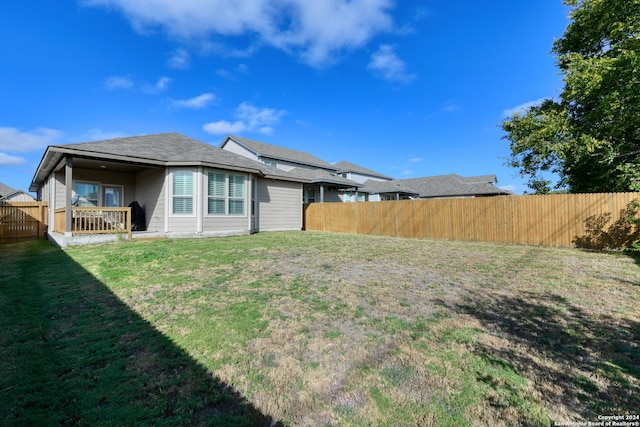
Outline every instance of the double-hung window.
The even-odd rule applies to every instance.
[[[193,171],[183,170],[177,170],[173,172],[173,191],[172,195],[173,199],[173,215],[193,215]]]
[[[234,175],[217,172],[208,172],[208,215],[245,215],[245,176],[241,175]]]

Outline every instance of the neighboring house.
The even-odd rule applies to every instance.
[[[497,187],[496,175],[465,177],[453,174],[409,179],[396,179],[356,164],[346,161],[330,164],[312,154],[235,136],[229,136],[219,145],[223,150],[230,151],[272,167],[291,173],[307,182],[303,185],[303,202],[341,202],[397,200],[424,198],[461,197],[478,197],[508,195],[513,193]]]
[[[343,177],[362,184],[367,181],[372,182],[387,182],[394,179],[391,177],[361,166],[347,161],[343,161],[332,164],[337,168],[337,173]],[[381,200],[380,196],[376,196],[374,185],[367,188],[361,187],[357,189],[344,191],[341,198],[343,202],[364,201],[372,201]]]
[[[165,235],[200,235],[245,234],[261,231],[300,230],[302,226],[302,209],[303,185],[313,182],[301,174],[291,173],[176,133],[166,133],[73,144],[49,146],[46,150],[32,180],[30,191],[37,192],[39,200],[49,201],[49,224],[64,212],[64,236],[53,236],[61,246],[73,240],[72,218],[74,205],[81,207],[126,207],[136,200],[143,209],[145,230]]]
[[[29,194],[21,190],[17,190],[2,183],[0,183],[0,201],[13,202],[31,202],[35,201],[35,198]]]
[[[497,187],[497,179],[495,175],[489,175],[469,177],[465,177],[455,174],[395,180],[392,183],[397,183],[403,187],[410,188],[417,192],[419,198],[437,198],[460,197],[477,197],[506,196],[513,195],[512,192]]]
[[[419,198],[419,192],[405,185],[398,180],[386,181],[382,182],[380,181],[368,180],[363,183],[363,186],[360,191],[367,193],[369,201],[407,200]]]
[[[235,153],[247,158],[260,162],[276,170],[284,171],[304,181],[302,199],[304,203],[321,202],[341,202],[345,191],[354,191],[361,185],[357,182],[346,178],[338,174],[337,167],[308,153],[282,147],[235,136],[227,136],[219,147],[224,150]]]
[[[347,161],[341,161],[331,165],[337,169],[337,173],[343,177],[359,183],[363,183],[368,180],[379,181],[392,181],[394,178],[361,166]]]

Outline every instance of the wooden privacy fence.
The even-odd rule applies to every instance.
[[[604,194],[560,194],[556,195],[434,199],[374,202],[340,203],[313,203],[304,206],[304,218],[305,230],[325,231],[406,237],[495,242],[569,247],[574,246],[599,249],[628,247],[640,238],[639,226],[627,219],[637,215],[638,210],[631,202],[640,200],[640,193],[608,193]]]
[[[0,202],[0,243],[11,242],[34,239],[44,239],[47,231],[47,202]]]

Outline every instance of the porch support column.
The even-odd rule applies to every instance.
[[[323,203],[324,201],[324,184],[320,184],[320,203]]]
[[[73,219],[72,212],[72,206],[71,202],[73,194],[73,178],[72,174],[73,168],[73,164],[72,157],[66,157],[65,160],[65,236],[72,236],[72,223]]]
[[[357,202],[358,200],[358,190],[356,187],[354,194],[354,200],[352,201]]]

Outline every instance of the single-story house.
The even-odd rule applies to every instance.
[[[514,195],[510,191],[499,188],[496,175],[488,175],[465,177],[455,174],[449,174],[445,175],[432,176],[416,178],[393,180],[395,182],[404,187],[413,189],[417,193],[419,198],[438,198],[461,197],[483,197],[506,196]]]
[[[130,207],[140,214],[138,230],[167,236],[188,235],[196,236],[246,234],[262,231],[298,230],[302,228],[303,185],[313,182],[300,174],[292,173],[176,133],[166,133],[73,144],[48,146],[31,182],[30,191],[38,193],[38,200],[48,201],[49,211],[50,236],[60,247],[75,243],[89,234],[108,231],[100,236],[115,235],[108,230],[121,230],[124,224],[106,216]]]
[[[0,183],[0,202],[31,202],[36,201],[34,197],[24,191],[15,189],[5,184]]]

